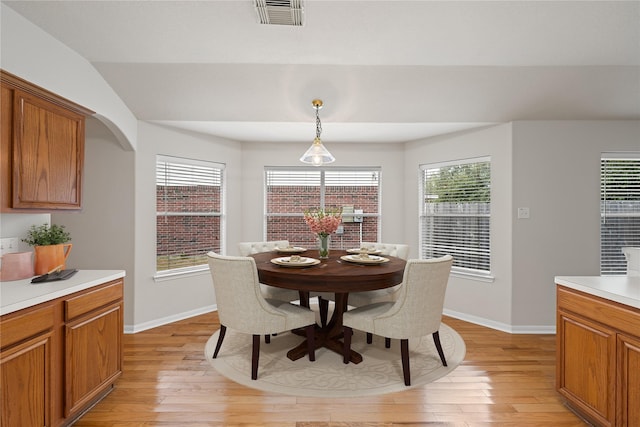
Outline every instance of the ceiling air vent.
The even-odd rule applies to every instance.
[[[254,0],[254,4],[261,24],[303,26],[303,0]]]

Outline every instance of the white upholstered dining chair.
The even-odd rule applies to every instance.
[[[395,298],[398,290],[401,285],[396,285],[396,286],[379,290],[349,293],[348,305],[355,307],[358,307],[379,302],[393,301]],[[363,241],[361,247],[372,248],[381,251],[380,255],[387,255],[397,257],[406,260],[408,259],[409,251],[409,245],[405,244],[371,243]]]
[[[285,248],[289,246],[289,240],[278,240],[276,241],[244,242],[240,242],[238,245],[240,256],[247,256],[258,253],[273,251],[277,248]],[[284,289],[260,283],[260,287],[263,297],[269,299],[275,299],[289,302],[299,300],[299,292],[294,290]]]
[[[315,315],[310,309],[282,301],[263,298],[259,285],[255,259],[248,257],[222,256],[209,251],[208,260],[215,292],[218,313],[221,327],[213,357],[216,358],[223,342],[226,331],[228,327],[243,333],[251,334],[253,338],[252,347],[252,362],[251,377],[254,381],[257,377],[260,346],[260,338],[263,334],[268,341],[269,335],[300,328],[305,328],[307,337],[309,360],[315,361],[314,331],[315,325]]]
[[[378,302],[393,301],[400,284],[392,287],[373,291],[358,292],[350,293],[348,299],[348,305],[355,307],[371,304]],[[373,242],[362,242],[360,247],[370,249],[380,250],[380,255],[385,255],[392,256],[407,260],[409,253],[409,245],[405,244],[377,243]],[[315,293],[312,295],[318,297],[319,308],[322,320],[327,318],[328,302],[335,299],[332,293],[322,293]],[[367,335],[368,342],[371,342],[371,335]]]
[[[276,241],[269,241],[247,242],[241,242],[237,245],[241,256],[247,256],[252,254],[273,251],[277,248],[285,248],[289,246],[289,240],[278,240]]]
[[[382,255],[387,255],[397,257],[403,259],[408,259],[409,253],[409,245],[405,244],[386,243],[368,242],[362,242],[361,245],[362,248],[370,248],[376,250],[380,250]]]
[[[453,259],[449,254],[440,258],[421,260],[414,259],[408,260],[404,271],[403,282],[394,301],[377,303],[356,308],[343,314],[344,343],[344,363],[348,363],[353,329],[359,330],[393,339],[400,339],[403,373],[405,385],[410,386],[410,369],[408,343],[409,339],[416,338],[431,334],[443,366],[448,366],[440,342],[439,332],[446,290]]]

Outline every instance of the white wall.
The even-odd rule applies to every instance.
[[[2,214],[2,237],[24,237],[30,225],[39,225],[45,222],[64,224],[71,233],[73,248],[67,263],[69,267],[104,269],[126,269],[128,274],[133,273],[133,205],[131,196],[133,185],[133,150],[136,146],[137,132],[137,120],[119,97],[87,60],[3,4],[0,4],[1,36],[0,68],[94,111],[96,120],[87,119],[83,203],[84,208],[81,213],[34,214]],[[133,320],[133,281],[131,276],[125,280],[125,323]],[[113,191],[112,183],[117,183],[117,190]]]
[[[404,211],[405,194],[400,190],[403,184],[404,150],[402,144],[357,144],[324,142],[327,148],[337,160],[329,166],[357,166],[382,167],[381,178],[381,200],[383,213],[381,235],[381,241],[391,243],[404,241],[405,230]],[[242,143],[242,184],[241,241],[259,241],[264,239],[264,166],[304,166],[298,159],[311,144],[311,140],[307,142],[295,143]],[[229,241],[228,254],[237,254],[237,242]]]
[[[50,224],[50,214],[46,213],[30,214],[21,214],[5,213],[0,215],[0,238],[26,238],[28,229],[33,225]],[[21,242],[19,247],[20,251],[27,251],[32,249],[25,243]]]
[[[123,150],[111,131],[102,123],[96,119],[88,119],[86,123],[86,131],[83,191],[83,209],[79,212],[57,212],[50,215],[53,223],[65,226],[72,236],[72,248],[66,265],[71,268],[125,270],[125,324],[133,323],[134,279],[135,264],[134,255],[134,175],[135,157],[134,152]]]
[[[463,132],[407,143],[405,149],[405,187],[404,221],[407,225],[404,240],[414,248],[418,248],[418,211],[419,191],[418,186],[420,165],[425,164],[487,156],[491,156],[491,252],[492,259],[491,272],[495,279],[491,282],[482,281],[452,275],[449,281],[445,302],[445,309],[448,314],[504,330],[510,327],[512,315],[511,233],[510,217],[512,201],[511,176],[511,124],[506,124],[473,131]],[[411,256],[419,256],[415,251]]]
[[[555,292],[554,275],[599,275],[600,213],[600,160],[602,151],[640,151],[640,121],[531,121],[513,123],[513,203],[512,207],[513,237],[513,307],[512,324],[514,328],[537,325],[555,325]],[[514,219],[517,207],[530,207],[530,219]]]
[[[406,145],[406,223],[415,225],[415,230],[408,226],[405,240],[415,247],[418,242],[418,228],[412,217],[417,210],[417,169],[420,164],[487,155],[492,157],[492,272],[496,281],[489,283],[451,276],[445,304],[445,313],[509,332],[553,332],[555,328],[555,292],[554,275],[599,275],[599,230],[600,158],[602,152],[629,151],[640,152],[640,121],[521,121],[511,124],[413,142]],[[517,207],[529,207],[530,219],[517,219]]]
[[[521,122],[401,144],[336,144],[324,141],[337,159],[335,166],[382,166],[382,242],[408,242],[411,247],[410,257],[417,257],[418,168],[420,164],[487,155],[492,156],[492,272],[496,279],[490,283],[455,277],[451,279],[445,305],[449,314],[505,330],[519,331],[553,329],[555,304],[553,275],[598,274],[599,249],[599,156],[601,151],[640,150],[640,121],[570,121],[562,122]],[[97,112],[96,117],[112,132],[90,123],[87,129],[88,149],[86,158],[85,207],[80,214],[54,214],[53,222],[67,224],[75,240],[70,262],[81,268],[126,268],[125,321],[130,329],[140,329],[211,309],[215,301],[208,274],[155,283],[155,154],[162,154],[209,159],[227,164],[228,200],[227,253],[236,254],[238,241],[263,239],[263,167],[299,165],[298,159],[312,141],[295,144],[239,143],[165,128],[138,121],[95,69],[82,57],[0,3],[1,52],[0,67]],[[48,221],[49,215],[1,214],[1,237],[23,237],[29,225]],[[530,207],[530,220],[515,220],[516,207]],[[121,166],[123,172],[109,170],[105,158]],[[110,183],[117,182],[118,191],[114,191]]]
[[[135,275],[134,318],[130,330],[141,330],[153,326],[211,310],[215,302],[211,277],[208,272],[161,281],[154,280],[156,269],[156,185],[155,178],[157,154],[213,161],[226,164],[227,212],[227,223],[226,236],[229,241],[238,241],[242,225],[240,220],[242,179],[240,143],[184,131],[179,131],[169,128],[140,121],[135,165]]]
[[[3,4],[0,4],[1,35],[0,40],[0,68],[31,82],[96,112],[96,117],[104,123],[114,134],[122,146],[128,149],[136,149],[137,120],[124,103],[103,78],[87,60]]]

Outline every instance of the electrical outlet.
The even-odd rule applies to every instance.
[[[363,218],[362,213],[363,215],[363,209],[354,209],[354,217],[353,222],[359,222],[359,223],[363,222]]]
[[[2,238],[0,241],[0,256],[5,254],[10,253],[20,252],[20,238]]]
[[[18,238],[10,238],[9,241],[9,249],[11,252],[15,252],[19,251],[20,241],[20,239]]]

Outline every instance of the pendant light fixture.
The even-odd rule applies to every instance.
[[[334,156],[325,148],[321,141],[320,137],[322,129],[318,111],[322,108],[323,104],[322,100],[318,99],[313,99],[312,104],[316,111],[316,136],[311,146],[300,159],[301,162],[317,166],[334,162],[335,160]]]

